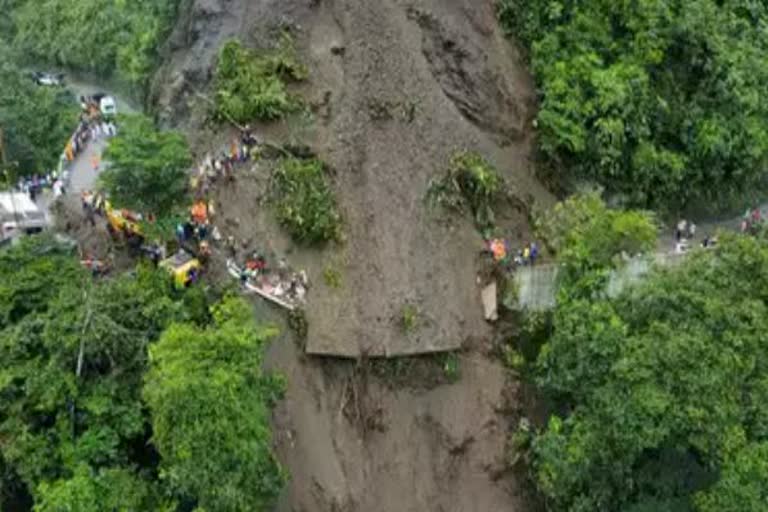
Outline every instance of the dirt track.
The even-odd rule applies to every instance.
[[[387,377],[366,376],[364,387],[355,363],[303,356],[288,336],[275,344],[269,363],[287,374],[288,394],[275,413],[277,451],[293,477],[278,509],[286,511],[452,511],[523,510],[522,482],[503,470],[504,447],[517,398],[516,387],[498,361],[486,354],[495,332],[482,320],[474,265],[481,240],[468,219],[446,220],[424,206],[428,181],[442,172],[455,149],[477,149],[497,165],[521,201],[548,205],[552,198],[533,178],[529,159],[532,140],[529,124],[534,114],[532,85],[512,47],[502,37],[496,25],[491,0],[429,0],[414,2],[391,0],[189,0],[172,40],[166,68],[158,75],[153,96],[165,121],[188,129],[199,153],[222,146],[228,135],[203,126],[205,104],[197,99],[208,85],[216,52],[225,39],[237,37],[254,46],[266,46],[285,26],[293,31],[300,51],[310,67],[311,79],[299,91],[312,103],[312,117],[258,128],[269,139],[308,142],[334,170],[334,185],[345,215],[346,243],[320,251],[296,248],[279,232],[269,211],[259,200],[266,179],[260,167],[231,188],[217,190],[222,215],[239,238],[289,254],[291,265],[307,268],[314,285],[310,293],[308,347],[316,353],[370,354],[409,353],[465,346],[460,382],[428,391],[386,387]],[[523,240],[529,233],[525,214],[515,211],[501,220],[511,240]],[[397,321],[405,303],[417,304],[421,321],[413,333],[405,334]],[[374,428],[364,429],[346,414],[352,388],[355,392]],[[329,264],[342,273],[342,288],[328,289],[321,276]]]

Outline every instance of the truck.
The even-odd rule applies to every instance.
[[[4,245],[22,236],[41,232],[49,226],[49,221],[44,211],[39,208],[30,198],[28,194],[17,192],[0,192],[0,225],[2,229],[0,233],[0,245]]]

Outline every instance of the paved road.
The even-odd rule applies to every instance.
[[[84,190],[94,190],[99,174],[109,165],[103,161],[102,154],[107,144],[106,139],[102,138],[98,140],[89,142],[85,151],[81,153],[69,167],[69,173],[68,194],[77,195]],[[116,101],[118,113],[123,114],[134,114],[140,111],[131,101],[124,97],[117,95],[103,87],[74,78],[68,78],[67,86],[74,94],[75,100],[81,96],[91,95],[100,92],[112,95]],[[98,171],[94,171],[92,161],[94,155],[98,156],[100,163]]]
[[[68,193],[74,195],[78,195],[85,190],[94,190],[98,177],[107,166],[102,160],[102,154],[107,144],[105,139],[98,140],[89,142],[85,150],[69,165],[69,174]],[[98,170],[94,170],[92,160],[96,156],[100,162]]]

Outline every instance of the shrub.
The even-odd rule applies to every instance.
[[[324,164],[316,159],[303,160],[294,158],[286,158],[281,161],[273,176],[273,194],[279,222],[285,227],[296,241],[311,244],[321,243],[341,239],[341,217],[334,194],[328,182]]]
[[[324,282],[331,288],[336,289],[340,288],[342,284],[342,275],[340,271],[336,268],[330,265],[329,265],[324,268],[323,273]]]
[[[622,2],[595,0],[568,2],[544,0],[498,0],[498,17],[506,32],[524,40],[530,47],[530,60],[541,97],[537,121],[537,138],[544,155],[570,176],[598,182],[631,205],[672,208],[703,201],[725,204],[765,183],[765,163],[768,156],[768,128],[763,121],[768,114],[768,62],[764,57],[768,47],[765,31],[768,15],[765,2],[725,2],[713,0]]]
[[[410,304],[406,304],[402,307],[401,316],[401,325],[403,329],[406,333],[412,332],[416,327],[418,323],[419,319],[419,312],[416,306]]]
[[[440,179],[431,181],[428,193],[428,201],[444,207],[462,212],[468,210],[472,213],[476,224],[479,229],[493,228],[494,220],[493,203],[503,197],[505,188],[503,180],[496,169],[482,156],[474,152],[462,151],[453,155],[447,173]]]
[[[284,35],[277,49],[270,52],[257,53],[245,48],[237,41],[229,41],[221,50],[215,78],[216,100],[215,114],[218,119],[225,118],[244,123],[254,119],[267,120],[279,119],[288,113],[298,110],[302,104],[300,99],[287,92],[286,82],[290,80],[304,80],[308,74],[306,68],[297,60],[291,39],[288,35]]]

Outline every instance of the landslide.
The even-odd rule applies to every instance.
[[[280,510],[420,510],[522,510],[523,482],[504,471],[504,451],[511,411],[519,407],[516,387],[500,364],[489,355],[495,332],[483,319],[475,273],[481,239],[469,219],[451,218],[424,206],[428,182],[442,173],[455,150],[477,150],[497,166],[521,204],[547,206],[553,199],[533,176],[531,157],[535,108],[533,85],[516,52],[498,29],[491,0],[184,0],[165,54],[165,62],[152,83],[151,100],[163,123],[186,129],[199,156],[223,146],[234,132],[206,123],[212,77],[218,50],[233,37],[252,47],[270,47],[283,30],[290,30],[311,77],[298,90],[312,107],[312,117],[258,126],[259,134],[273,141],[307,143],[333,170],[333,185],[345,217],[345,243],[322,250],[297,248],[282,235],[258,196],[264,191],[243,178],[231,189],[215,191],[223,215],[240,238],[287,253],[291,265],[307,268],[313,285],[309,295],[307,344],[313,353],[358,356],[424,352],[434,349],[464,347],[461,380],[431,389],[388,386],[386,373],[367,377],[361,399],[360,372],[356,365],[306,357],[286,338],[275,347],[270,363],[287,373],[289,389],[275,416],[277,450],[292,476]],[[505,214],[499,221],[513,243],[522,244],[529,235],[526,207]],[[397,321],[404,304],[417,304],[420,320],[416,332],[406,334]],[[360,414],[346,414],[351,400],[373,413],[375,428],[360,428]],[[334,291],[320,277],[329,265],[340,272],[343,286]]]

